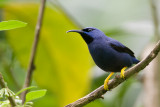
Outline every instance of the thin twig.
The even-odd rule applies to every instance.
[[[2,88],[8,88],[5,82],[1,73],[0,74],[0,84]],[[11,96],[9,96],[8,99],[9,100],[12,107],[15,107],[16,105],[16,103],[13,97]]]
[[[27,75],[25,79],[24,87],[22,88],[25,88],[29,86],[31,82],[32,77],[32,73],[33,73],[35,67],[34,64],[35,56],[36,52],[39,39],[40,32],[42,24],[42,21],[44,13],[45,6],[46,0],[41,0],[41,6],[40,6],[38,19],[35,31],[35,36],[33,45],[31,53],[30,60],[27,72]],[[24,91],[21,95],[22,102],[24,103],[25,102],[25,98],[27,91]]]
[[[160,39],[154,48],[147,57],[140,62],[134,66],[125,71],[124,76],[125,74],[125,79],[128,79],[129,78],[136,73],[138,73],[138,72],[146,67],[158,54],[160,50]],[[81,98],[74,102],[65,106],[66,107],[81,107],[97,99],[102,98],[100,97],[108,91],[104,90],[104,86],[103,85],[101,86],[100,87],[96,89],[92,92],[85,96],[86,97]],[[108,86],[110,90],[116,87],[120,84],[125,81],[125,80],[120,77],[120,75],[116,75],[115,78],[110,81],[109,80]]]
[[[155,1],[156,0],[150,0],[151,10],[152,16],[154,27],[154,33],[155,39],[157,42],[160,38],[159,29],[159,22],[158,17],[157,6],[155,5],[157,5]]]

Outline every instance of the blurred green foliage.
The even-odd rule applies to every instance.
[[[151,17],[149,11],[149,3],[145,0],[124,0],[120,1],[116,0],[101,0],[97,1],[87,0],[52,0],[47,2],[42,29],[35,62],[36,68],[33,78],[33,84],[39,85],[37,86],[48,90],[46,96],[33,102],[35,107],[61,107],[78,99],[103,84],[103,82],[108,73],[103,73],[95,67],[89,53],[86,45],[82,39],[78,34],[66,34],[66,31],[73,29],[78,29],[78,26],[74,25],[69,17],[66,17],[67,14],[76,20],[81,25],[85,27],[90,26],[96,27],[101,29],[109,36],[118,40],[133,50],[137,57],[141,53],[145,45],[151,40],[152,36],[151,25],[150,21]],[[1,4],[0,15],[0,20],[20,20],[28,23],[27,27],[4,32],[0,32],[0,70],[3,74],[11,90],[18,91],[23,86],[26,70],[29,62],[29,58],[34,37],[35,26],[37,21],[39,2],[38,0],[8,0],[6,1],[2,0],[0,3]],[[123,84],[110,92],[107,93],[104,100],[99,99],[85,106],[88,107],[98,107],[140,107],[136,105],[141,105],[137,99],[139,98],[141,90],[141,83],[133,77]],[[65,14],[58,10],[63,7],[65,10]],[[58,3],[62,4],[59,7]]]
[[[35,64],[36,68],[34,75],[35,81],[40,87],[44,87],[48,89],[51,93],[55,95],[50,101],[57,99],[59,103],[62,99],[64,101],[57,105],[63,106],[69,102],[73,101],[77,99],[86,93],[86,89],[90,87],[88,84],[90,79],[88,72],[90,65],[89,61],[84,63],[83,60],[88,59],[87,48],[80,48],[85,47],[85,43],[80,43],[80,39],[75,39],[81,37],[77,36],[72,39],[72,35],[66,35],[67,30],[75,28],[72,24],[67,21],[63,16],[63,14],[57,12],[48,7],[45,11],[44,21],[41,33],[41,37],[39,43]],[[15,19],[22,20],[28,23],[27,28],[14,30],[7,32],[7,40],[11,45],[15,53],[21,64],[24,68],[27,68],[31,47],[34,35],[34,31],[37,18],[33,15],[36,15],[37,17],[38,5],[29,3],[31,4],[25,4],[21,5],[17,4],[12,5],[12,4],[6,6],[4,16],[6,20],[10,19]],[[26,13],[25,11],[30,11],[30,13]],[[72,94],[76,95],[73,97],[70,95]]]

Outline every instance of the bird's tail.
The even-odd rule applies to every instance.
[[[134,56],[132,59],[132,60],[134,64],[136,64],[140,62],[141,61],[137,60]]]

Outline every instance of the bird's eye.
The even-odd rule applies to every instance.
[[[88,28],[87,29],[83,29],[83,31],[89,32],[94,30],[95,29]]]
[[[93,31],[93,29],[88,29],[88,32]]]

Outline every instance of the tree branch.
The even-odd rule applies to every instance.
[[[5,82],[1,73],[0,74],[0,84],[2,87],[3,88],[8,88],[6,84],[5,83]],[[9,100],[12,107],[15,107],[16,105],[16,103],[13,97],[11,96],[9,96],[8,99]]]
[[[35,31],[35,36],[33,45],[31,53],[30,60],[28,68],[26,77],[24,85],[23,89],[24,88],[25,88],[29,86],[31,82],[32,77],[32,73],[33,73],[35,67],[34,64],[35,56],[36,52],[39,39],[40,32],[42,24],[42,21],[44,13],[45,6],[46,0],[41,0],[41,6],[40,6],[38,19]],[[25,102],[25,98],[27,91],[24,91],[21,95],[22,102],[24,103]]]
[[[125,71],[125,73],[124,74],[126,79],[130,78],[133,75],[146,67],[158,54],[160,50],[160,39],[154,48],[146,58],[145,58],[140,62],[134,66]],[[74,102],[65,106],[66,107],[81,107],[97,99],[102,98],[102,95],[106,93],[107,91],[103,88],[104,86],[103,85],[101,86],[100,87],[96,89],[92,92],[82,98],[81,98]],[[120,78],[120,75],[116,75],[115,78],[109,81],[108,86],[110,90],[116,87],[120,84],[125,81],[124,79]]]

